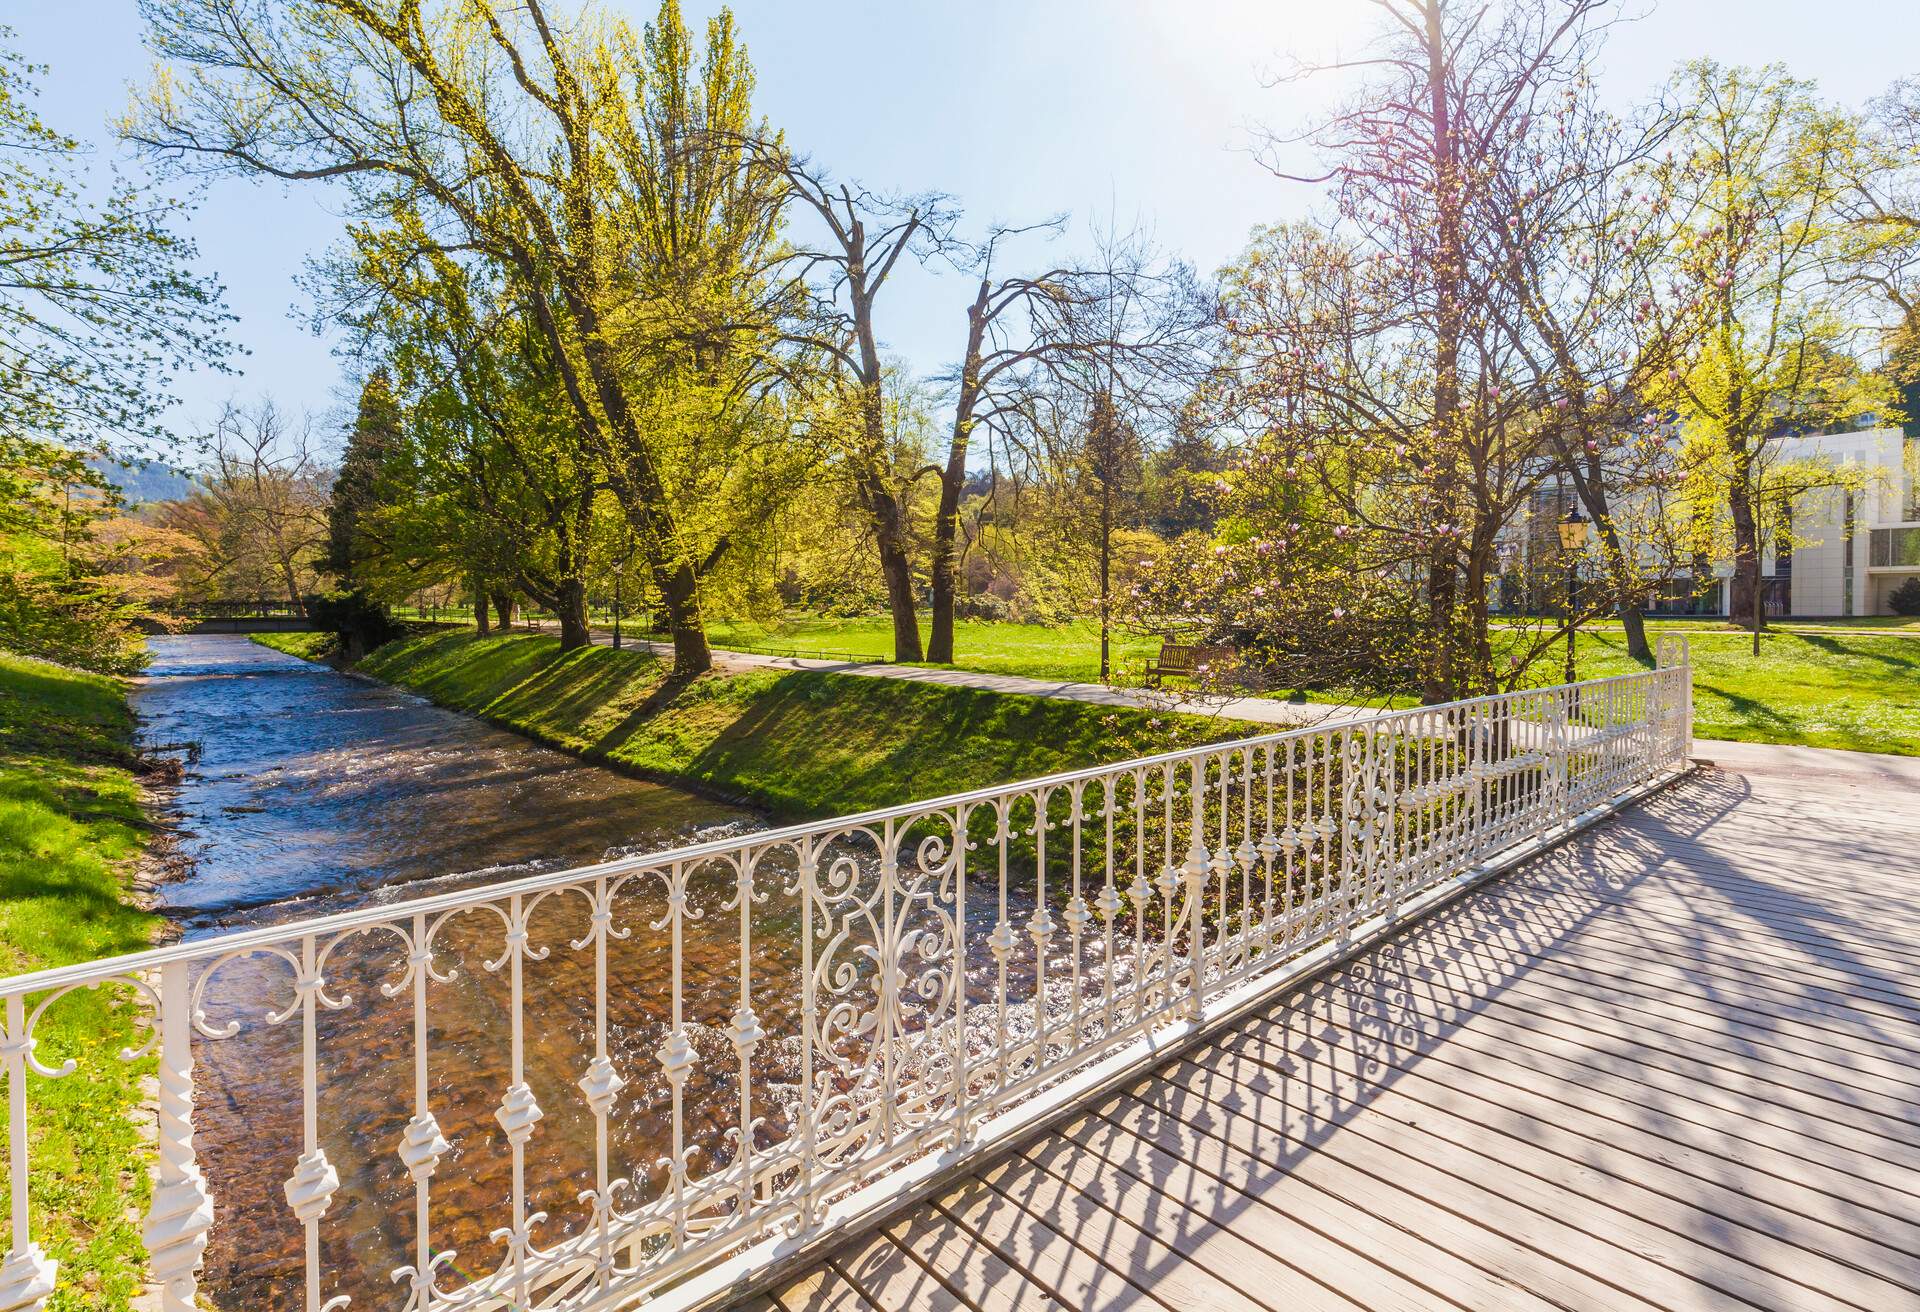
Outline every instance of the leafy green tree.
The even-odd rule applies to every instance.
[[[1789,438],[1890,407],[1893,397],[1885,382],[1862,369],[1851,353],[1853,327],[1828,272],[1843,224],[1839,206],[1862,149],[1856,120],[1820,102],[1811,83],[1791,78],[1782,68],[1731,69],[1703,59],[1682,67],[1673,89],[1682,123],[1654,181],[1673,201],[1676,222],[1667,261],[1672,281],[1701,295],[1703,326],[1693,356],[1648,383],[1652,397],[1678,410],[1693,448],[1694,487],[1724,501],[1735,565],[1729,612],[1761,626],[1762,517],[1769,470],[1782,464],[1777,448]],[[1701,506],[1700,522],[1712,519],[1713,507]]]
[[[703,573],[725,554],[727,539],[704,514],[717,506],[680,463],[687,428],[654,424],[658,389],[692,370],[716,397],[751,393],[731,367],[750,373],[765,316],[742,312],[777,226],[781,194],[754,144],[770,135],[751,114],[752,71],[727,10],[709,21],[704,47],[696,51],[672,0],[645,34],[596,11],[563,16],[541,0],[514,5],[310,0],[266,7],[247,0],[145,0],[150,41],[167,64],[124,124],[127,138],[185,167],[340,185],[359,218],[386,225],[400,207],[418,212],[433,249],[479,258],[516,287],[552,362],[573,423],[590,441],[671,618],[677,668],[691,674],[711,664],[698,593]]]
[[[16,459],[27,436],[98,454],[150,450],[171,440],[163,423],[173,374],[187,360],[220,364],[228,353],[218,285],[190,271],[196,248],[175,230],[189,207],[118,174],[91,184],[82,144],[46,124],[31,105],[35,79],[48,72],[0,44],[0,321],[0,443],[12,443]],[[0,43],[11,40],[12,29],[0,27]]]
[[[188,207],[126,178],[90,179],[81,144],[46,124],[31,105],[35,80],[47,72],[0,44],[0,645],[94,668],[121,670],[137,666],[142,650],[132,622],[148,613],[144,589],[115,559],[129,535],[106,532],[122,518],[100,458],[133,458],[170,443],[164,420],[173,373],[190,360],[219,365],[228,350],[218,286],[190,271],[194,247],[174,229]]]

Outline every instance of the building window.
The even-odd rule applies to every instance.
[[[1920,528],[1877,528],[1870,530],[1870,565],[1876,567],[1920,567]]]

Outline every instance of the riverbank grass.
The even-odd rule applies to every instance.
[[[1259,732],[1261,727],[1233,720],[993,693],[914,682],[813,672],[755,671],[672,681],[666,664],[645,652],[594,647],[563,653],[553,637],[517,635],[481,638],[465,632],[426,635],[386,645],[359,664],[358,670],[578,755],[801,817],[848,813]]]
[[[277,651],[315,662],[324,662],[331,658],[338,649],[338,635],[328,632],[261,632],[248,635],[253,642]]]
[[[139,950],[151,943],[159,919],[131,905],[131,876],[145,833],[132,747],[133,719],[120,681],[0,652],[0,974],[12,974]],[[50,1008],[35,1030],[38,1059],[53,1067],[72,1057],[86,1074],[59,1081],[29,1075],[30,1193],[37,1241],[61,1263],[60,1288],[49,1306],[59,1312],[113,1312],[127,1308],[145,1264],[138,1230],[149,1187],[135,1114],[151,1061],[121,1062],[119,1051],[138,1046],[145,1034],[125,989],[75,992]],[[0,1215],[11,1203],[7,1179],[0,1177]]]

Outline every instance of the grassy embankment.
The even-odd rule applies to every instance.
[[[669,681],[667,665],[645,653],[593,647],[562,655],[556,638],[524,635],[482,638],[464,632],[427,635],[388,644],[359,664],[358,670],[574,753],[648,775],[690,784],[798,816],[847,813],[1259,731],[1245,722],[980,692],[901,681],[822,673],[771,671],[707,675],[680,685]]]
[[[1693,638],[1700,737],[1795,744],[1920,756],[1920,620],[1880,617],[1841,621],[1775,621],[1757,658],[1750,653],[1750,635],[1716,620],[1655,622],[1651,632],[1685,632]],[[1051,679],[1097,678],[1097,630],[1088,625],[1046,626],[964,622],[957,629],[959,668]],[[892,634],[885,617],[851,619],[793,618],[777,628],[721,623],[711,629],[715,645],[770,645],[796,650],[887,655]],[[1618,674],[1638,668],[1626,658],[1618,625],[1599,622],[1584,628],[1579,646],[1582,678]],[[1116,663],[1133,665],[1157,647],[1157,639],[1130,636],[1115,639]],[[1539,682],[1556,682],[1561,668],[1557,649],[1534,666]],[[283,641],[312,641],[315,635],[261,635],[279,647]],[[280,649],[310,654],[289,644]]]
[[[332,633],[300,632],[256,632],[249,637],[257,644],[310,661],[321,662],[330,659],[338,647],[338,636]]]
[[[151,942],[159,918],[137,909],[129,898],[132,871],[145,834],[131,744],[133,723],[120,682],[0,652],[0,974],[11,974],[141,949]],[[140,1041],[126,989],[71,993],[49,1010],[35,1031],[38,1058],[50,1066],[77,1059],[81,1072],[61,1081],[29,1076],[32,1198],[38,1240],[61,1264],[61,1289],[49,1306],[59,1312],[125,1309],[145,1265],[138,1231],[149,1188],[140,1136],[131,1117],[152,1062],[123,1063],[116,1054]],[[7,1210],[8,1184],[0,1178],[0,1216]]]

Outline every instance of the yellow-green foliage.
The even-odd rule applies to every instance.
[[[0,973],[10,974],[139,949],[149,944],[158,920],[127,903],[129,877],[144,834],[130,746],[132,719],[119,681],[0,652]],[[135,1014],[124,993],[82,991],[55,1004],[36,1030],[40,1058],[52,1066],[74,1057],[82,1072],[57,1082],[30,1075],[31,1188],[37,1239],[62,1263],[61,1288],[50,1306],[63,1312],[110,1312],[127,1307],[143,1268],[138,1229],[148,1187],[133,1115],[148,1062],[122,1063],[116,1053],[137,1042]],[[0,1211],[7,1200],[6,1181],[0,1178]]]
[[[1259,731],[1245,722],[998,694],[882,678],[807,672],[712,673],[681,685],[668,681],[666,666],[646,653],[592,647],[561,654],[553,638],[449,633],[404,640],[376,651],[358,669],[575,753],[749,799],[791,816],[847,813]]]

